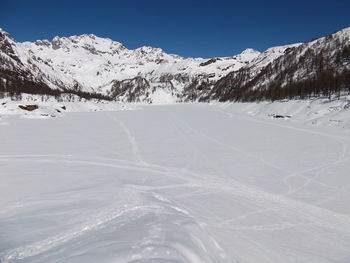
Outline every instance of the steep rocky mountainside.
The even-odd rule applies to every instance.
[[[307,43],[271,48],[261,53],[248,48],[240,54],[230,57],[205,59],[201,58],[186,58],[166,53],[159,48],[145,47],[129,50],[120,43],[93,35],[84,35],[59,38],[55,37],[52,41],[42,40],[18,43],[6,31],[0,30],[0,92],[15,94],[23,93],[59,95],[63,93],[71,93],[86,98],[115,99],[125,101],[156,103],[161,102],[224,100],[246,100],[273,99],[311,94],[326,94],[346,88],[349,69],[349,27],[332,35]],[[321,90],[317,90],[313,87],[321,81],[326,82]]]

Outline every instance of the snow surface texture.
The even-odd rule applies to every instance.
[[[316,262],[350,262],[350,176],[350,137],[348,131],[338,128],[303,124],[308,109],[321,110],[321,101],[309,103],[293,101],[282,104],[185,104],[161,106],[138,106],[139,110],[123,111],[74,112],[43,120],[21,118],[17,115],[1,115],[0,122],[0,143],[1,192],[0,207],[0,262],[170,262],[174,263],[233,262],[261,263]],[[336,117],[349,122],[348,107],[343,108]],[[267,116],[271,113],[292,115],[291,119],[277,119]],[[323,105],[324,119],[334,113],[325,113],[327,107]],[[86,106],[79,111],[91,110]]]
[[[340,128],[345,131],[350,131],[350,96],[345,95],[337,99],[332,99],[331,101],[327,98],[317,98],[306,100],[284,100],[271,102],[243,103],[211,103],[226,111],[237,114],[245,114],[262,118],[275,118],[277,115],[286,120],[293,122],[316,125],[336,127],[336,128]]]

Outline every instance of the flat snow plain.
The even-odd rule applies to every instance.
[[[241,263],[350,262],[350,133],[328,127],[299,124],[288,120],[262,118],[237,113],[234,108],[203,104],[180,104],[160,106],[144,106],[139,109],[126,111],[76,112],[66,113],[63,117],[44,119],[32,119],[9,116],[0,124],[0,171],[1,175],[0,194],[0,262],[137,262],[206,263],[237,262]]]

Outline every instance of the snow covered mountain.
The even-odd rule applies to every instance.
[[[260,53],[249,48],[238,55],[231,57],[207,59],[199,58],[185,58],[175,55],[167,54],[159,48],[147,47],[141,47],[134,50],[127,49],[120,43],[110,39],[100,38],[92,34],[59,38],[55,37],[52,41],[40,40],[33,43],[29,42],[20,43],[15,41],[7,32],[0,31],[1,51],[0,55],[2,71],[7,70],[21,72],[35,82],[44,84],[53,89],[60,89],[79,90],[87,92],[94,92],[112,96],[121,100],[134,101],[151,101],[159,99],[166,100],[182,100],[184,90],[191,85],[199,86],[203,83],[213,83],[231,71],[239,69],[257,57]],[[3,72],[2,80],[7,79]]]
[[[320,55],[330,57],[333,63],[333,57],[339,56],[339,45],[350,46],[343,41],[349,36],[349,28],[337,33],[331,39],[327,37],[305,44],[297,44],[271,48],[261,53],[252,49],[246,49],[240,54],[230,57],[206,59],[202,58],[184,58],[177,55],[165,53],[162,49],[150,47],[142,47],[132,50],[127,49],[120,43],[107,38],[101,38],[91,34],[67,37],[55,37],[52,41],[44,40],[39,40],[35,42],[16,42],[6,31],[0,30],[0,91],[19,93],[20,92],[58,95],[63,92],[72,93],[85,97],[109,98],[125,101],[157,103],[162,102],[188,101],[217,99],[222,100],[236,99],[241,90],[256,90],[255,86],[269,89],[269,84],[276,81],[281,72],[291,65],[298,68],[283,77],[284,81],[281,86],[311,72],[307,72],[309,58],[315,57],[315,51],[326,48],[327,52]],[[342,57],[335,66],[345,68],[349,68],[347,63]],[[303,57],[304,64],[300,63]]]

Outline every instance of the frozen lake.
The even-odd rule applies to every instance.
[[[11,116],[0,127],[0,262],[169,262],[173,263],[234,262],[245,263],[350,262],[350,137],[344,133],[324,127],[313,127],[279,119],[266,119],[240,115],[228,109],[202,104],[146,106],[138,110],[107,112],[66,113],[63,117],[47,119],[27,119]]]

